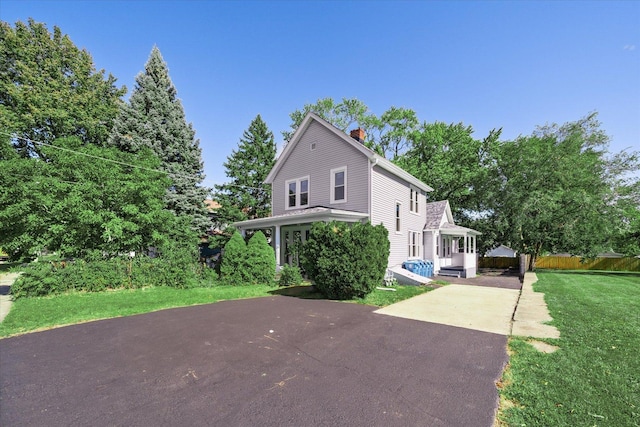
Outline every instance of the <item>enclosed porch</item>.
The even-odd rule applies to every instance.
[[[424,230],[425,252],[426,258],[432,259],[434,263],[434,271],[435,275],[469,278],[475,277],[477,273],[477,238],[481,233],[471,229],[446,223],[437,230]]]
[[[237,222],[233,224],[244,236],[247,231],[260,230],[270,230],[271,237],[270,242],[273,248],[277,266],[279,267],[285,264],[298,265],[300,248],[308,238],[311,227],[314,222],[328,222],[332,221],[351,222],[363,222],[369,219],[368,214],[353,211],[339,210],[321,207],[307,209],[295,211],[281,215]]]

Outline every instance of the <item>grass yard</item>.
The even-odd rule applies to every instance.
[[[14,302],[10,312],[0,325],[0,338],[23,333],[94,320],[127,316],[170,308],[212,303],[224,300],[229,300],[276,295],[284,295],[305,298],[323,299],[322,295],[313,291],[311,286],[300,286],[288,288],[277,288],[263,285],[241,286],[221,286],[181,289],[165,287],[154,287],[143,289],[109,291],[92,293],[78,292],[46,297],[21,298]],[[430,288],[409,286],[397,286],[397,291],[375,290],[364,299],[354,300],[354,302],[370,305],[384,306],[430,290]]]
[[[640,274],[607,274],[538,272],[539,281],[534,286],[534,290],[543,292],[553,320],[552,324],[561,331],[561,339],[544,340],[561,348],[553,354],[540,353],[522,338],[511,338],[509,346],[511,352],[510,365],[503,378],[504,387],[501,391],[501,421],[503,425],[516,426],[640,426]]]

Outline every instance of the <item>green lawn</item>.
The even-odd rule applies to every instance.
[[[551,323],[561,331],[561,338],[556,340],[544,340],[560,347],[554,354],[543,354],[532,348],[524,339],[514,338],[510,340],[510,366],[503,378],[504,388],[501,392],[501,422],[510,426],[640,426],[640,275],[540,272],[534,290],[543,292],[553,319]]]
[[[0,325],[0,338],[32,331],[100,319],[126,316],[169,308],[212,303],[224,300],[269,296],[278,294],[306,298],[322,299],[322,295],[313,291],[310,286],[283,288],[256,285],[250,286],[221,286],[181,289],[162,287],[153,287],[144,289],[124,290],[90,293],[78,292],[46,297],[21,298],[15,301],[8,315]],[[408,286],[397,286],[397,291],[375,290],[365,298],[353,302],[371,305],[384,306],[429,290],[431,288]]]

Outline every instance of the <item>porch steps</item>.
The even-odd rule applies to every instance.
[[[440,276],[455,277],[460,278],[462,274],[462,268],[452,267],[442,267],[438,273],[438,276]]]

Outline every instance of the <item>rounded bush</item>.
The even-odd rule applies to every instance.
[[[337,222],[329,223],[315,223],[312,227],[309,238],[302,249],[302,264],[308,276],[314,283],[320,292],[330,299],[350,299],[364,297],[383,281],[389,254],[389,242],[386,228],[381,225],[373,226],[369,223],[348,224]]]
[[[251,282],[255,284],[273,284],[276,265],[274,251],[261,231],[257,231],[249,240],[247,246],[247,273]]]

